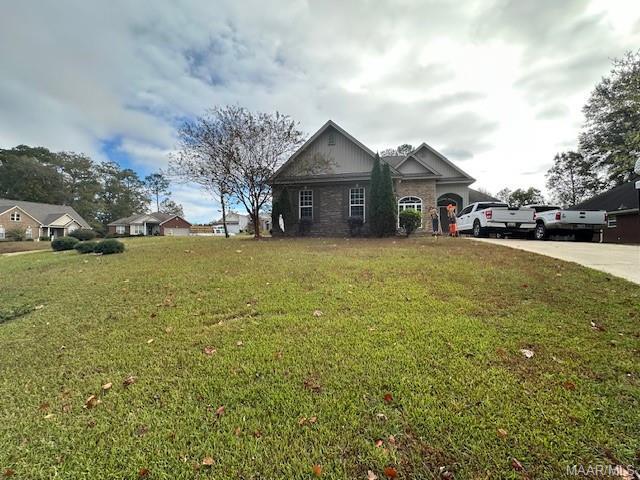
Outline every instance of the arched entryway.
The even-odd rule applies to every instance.
[[[447,206],[451,204],[455,206],[456,213],[460,211],[463,207],[463,201],[461,196],[457,194],[453,193],[446,193],[439,196],[437,204],[439,213],[441,228],[444,233],[449,232],[449,221],[447,211]]]

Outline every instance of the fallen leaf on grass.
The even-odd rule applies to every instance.
[[[368,470],[367,475],[367,480],[377,480],[378,478],[378,477],[372,470]]]
[[[241,427],[237,426],[239,427],[236,427],[234,431],[234,435],[238,437],[241,435],[242,431]]]
[[[526,349],[520,349],[520,351],[524,357],[528,358],[532,358],[534,356],[534,352],[532,350]]]
[[[85,402],[85,408],[90,409],[94,408],[95,407],[102,402],[96,397],[96,395],[90,395]]]
[[[3,475],[5,477],[10,477],[14,475],[15,473],[14,469],[8,468],[4,470]]]
[[[511,464],[513,469],[520,472],[524,471],[524,468],[522,464],[514,457],[515,458],[512,458]]]
[[[386,393],[383,398],[385,403],[389,403],[393,402],[393,397],[391,393]]]
[[[389,478],[396,478],[397,476],[397,470],[393,467],[386,467],[383,472],[384,472],[384,475]]]
[[[320,310],[314,310],[313,312],[313,316],[316,317],[321,317],[323,314],[324,313]]]
[[[154,342],[154,339],[152,338],[147,340],[147,344],[150,344]]]
[[[377,412],[376,417],[379,419],[385,421],[383,420],[387,420],[387,416],[383,413],[378,413]]]
[[[56,414],[50,413],[44,416],[46,417],[43,418],[47,419],[50,419],[56,416],[54,415]]]
[[[590,325],[593,331],[605,331],[606,329],[601,325],[596,324],[596,323],[592,321],[591,320]]]
[[[166,327],[165,330],[166,333],[171,333],[173,331],[173,327]]]
[[[202,463],[203,466],[207,466],[209,467],[213,465],[214,464],[214,460],[213,457],[209,456],[203,458]]]
[[[322,466],[317,464],[313,466],[313,472],[314,476],[319,477],[322,475]]]
[[[34,307],[34,310],[39,310],[44,308],[44,305],[38,305]]]
[[[46,402],[42,403],[41,403],[39,407],[39,410],[44,411],[48,410],[50,406],[50,404]]]
[[[242,250],[236,250],[236,253],[242,253]]]
[[[377,448],[381,448],[383,445],[383,440],[381,439],[377,439],[374,444]]]
[[[137,377],[130,375],[123,381],[123,386],[125,386],[126,387],[131,385],[137,381]]]
[[[215,412],[216,416],[220,417],[221,416],[225,413],[225,407],[222,405],[217,408]]]
[[[208,356],[211,356],[217,352],[217,349],[213,347],[209,346],[205,346],[203,350],[203,353]]]
[[[138,475],[139,478],[146,478],[149,476],[150,472],[147,468],[143,468],[139,470]]]
[[[497,432],[498,437],[502,438],[506,438],[508,434],[507,431],[501,428],[499,428],[498,427]]]
[[[66,403],[62,405],[62,412],[64,413],[68,413],[70,412],[72,407],[71,406],[70,404],[66,404]]]
[[[113,383],[109,382],[102,385],[102,390],[106,391],[112,388],[112,384]]]
[[[277,359],[282,359],[283,357],[283,353],[282,351],[278,351],[274,353],[274,358]]]
[[[572,391],[576,389],[576,384],[573,382],[568,380],[563,383],[564,388]]]
[[[237,347],[241,347],[245,345],[244,344],[243,341],[237,341],[236,344]]]
[[[392,445],[394,445],[396,444],[396,440],[394,435],[390,435],[388,438],[388,442]]]
[[[621,465],[617,465],[615,469],[619,475],[622,480],[633,480],[638,477],[637,476],[637,475],[632,474],[631,472]]]
[[[308,377],[304,380],[304,387],[308,390],[312,391],[314,393],[319,393],[322,391],[322,387],[319,381],[316,377],[312,376]]]

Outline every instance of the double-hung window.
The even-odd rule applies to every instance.
[[[33,231],[31,226],[30,225],[26,228],[25,233],[25,238],[28,239],[33,239]]]
[[[349,217],[360,217],[364,222],[365,218],[365,191],[364,187],[358,187],[352,188],[350,190]]]
[[[300,190],[299,193],[299,219],[312,219],[313,215],[313,191],[309,190]]]
[[[133,224],[135,225],[131,225],[131,235],[142,235],[144,231],[144,227],[143,225]]]
[[[116,228],[116,233],[119,234],[124,234],[125,232],[125,226],[123,225],[117,225]]]

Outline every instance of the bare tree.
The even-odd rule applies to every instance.
[[[211,195],[220,200],[225,237],[229,237],[226,220],[226,202],[230,193],[228,185],[228,176],[230,160],[226,155],[229,149],[222,147],[231,139],[223,138],[225,130],[222,125],[217,110],[212,110],[193,121],[185,122],[178,132],[179,148],[177,152],[171,155],[169,166],[169,174],[179,181],[195,183],[200,186]]]
[[[258,112],[254,113],[238,106],[227,107],[215,110],[223,129],[219,146],[223,152],[222,156],[229,160],[225,177],[230,194],[243,205],[250,216],[254,227],[254,238],[260,239],[259,212],[271,198],[271,189],[268,183],[269,179],[277,169],[304,141],[303,133],[298,129],[297,123],[288,116],[278,112],[271,114]]]

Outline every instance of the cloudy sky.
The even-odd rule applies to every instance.
[[[640,46],[640,0],[442,0],[310,1],[226,0],[160,1],[5,1],[0,17],[0,149],[22,144],[85,152],[98,160],[112,159],[144,175],[166,166],[168,153],[175,147],[175,126],[213,105],[236,103],[255,110],[284,112],[294,117],[309,136],[330,117],[373,150],[405,143],[429,142],[477,179],[476,186],[495,192],[503,187],[544,186],[544,174],[556,152],[574,147],[582,119],[581,109],[595,83],[609,71],[610,59]],[[192,221],[208,221],[217,216],[217,206],[193,186],[173,185],[174,196]]]

